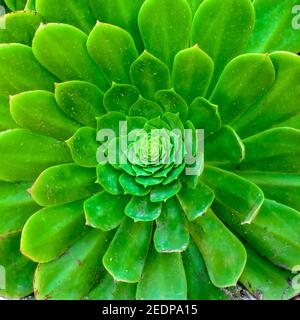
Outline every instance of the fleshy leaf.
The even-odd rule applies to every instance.
[[[102,270],[101,259],[111,238],[111,233],[104,233],[101,231],[95,229],[90,231],[80,239],[62,256],[57,259],[46,264],[40,264],[36,271],[34,285],[36,299],[41,300],[78,300],[83,299],[85,295],[89,292],[96,282],[98,273]]]
[[[70,81],[56,84],[55,89],[55,96],[58,104],[61,109],[68,115],[72,118],[81,123],[87,126],[94,127],[96,126],[96,120],[95,118],[105,114],[105,110],[103,106],[103,95],[102,91],[92,84],[87,82],[79,81]]]
[[[163,61],[170,67],[172,66],[174,57],[177,52],[188,47],[189,43],[192,24],[192,14],[188,4],[185,0],[178,0],[175,2],[172,0],[147,0],[143,5],[139,13],[139,26],[146,50],[148,51]]]
[[[182,253],[182,257],[185,269],[188,287],[188,300],[229,300],[228,296],[222,291],[211,283],[204,260],[199,250],[191,238],[187,250]]]
[[[33,133],[25,129],[15,129],[0,133],[0,179],[6,181],[31,181],[35,179],[41,171],[53,165],[66,163],[72,161],[70,153],[65,143],[49,137],[47,137]],[[16,154],[16,149],[19,152]]]
[[[114,237],[110,245],[103,258],[103,262],[104,266],[113,277],[115,281],[119,281],[132,283],[139,282],[141,277],[150,244],[152,231],[152,223],[148,222],[141,222],[135,223],[131,218],[126,218],[122,223]]]
[[[116,228],[121,223],[125,216],[124,211],[129,199],[123,195],[112,195],[106,192],[107,191],[103,191],[86,200],[84,204],[84,208],[86,217],[87,225],[91,226],[91,227],[100,229],[103,231],[108,231]]]
[[[246,251],[242,244],[225,226],[215,215],[210,209],[207,213],[190,224],[190,231],[192,236],[204,259],[208,272],[210,278],[213,284],[217,287],[222,288],[236,285],[237,282],[242,273],[246,263],[247,257]]]
[[[187,223],[186,219],[182,210],[175,196],[167,201],[163,205],[162,212],[160,216],[156,221],[156,225],[157,224],[154,236],[154,241],[155,249],[159,252],[164,252],[168,253],[173,252],[178,252],[185,251],[188,246],[189,242],[189,235]]]
[[[4,131],[8,129],[13,129],[18,127],[14,120],[13,120],[11,115],[10,113],[9,100],[7,96],[3,95],[0,94],[0,131]]]
[[[14,183],[0,182],[0,234],[1,236],[13,233],[19,231],[21,231],[24,225],[30,216],[40,208],[33,200],[27,191],[30,187],[32,183]]]
[[[86,48],[87,35],[80,30],[70,25],[53,23],[48,23],[50,24],[40,26],[34,37],[32,45],[33,52],[38,61],[48,70],[63,81],[76,80],[81,80],[90,82],[96,85],[100,88],[104,90],[107,88],[107,83],[101,71],[89,55]]]
[[[183,50],[177,53],[175,57],[172,76],[174,88],[187,102],[189,105],[196,98],[205,96],[209,86],[213,72],[214,68],[214,64],[212,60],[205,52],[200,49],[198,45],[195,45],[194,47]]]
[[[139,92],[137,88],[131,85],[123,84],[119,84],[113,83],[111,88],[105,93],[103,102],[104,106],[107,111],[107,112],[114,111],[119,111],[125,114],[128,114],[131,106],[139,99]]]
[[[144,99],[144,98],[140,96],[138,100],[132,105],[129,111],[129,115],[131,116],[135,116],[144,117],[148,119],[153,119],[162,115],[163,111],[161,107],[156,103],[150,100]]]
[[[143,273],[141,281],[137,284],[136,300],[187,300],[187,286],[184,268],[182,261],[181,254],[179,253],[158,253],[153,247],[149,253]]]
[[[294,0],[277,1],[275,0],[255,0],[253,4],[256,12],[256,23],[255,28],[249,42],[246,50],[249,52],[260,52],[285,51],[290,51],[296,53],[300,52],[300,38],[299,29],[293,25],[299,25],[299,18],[297,8],[298,1]],[[272,16],[272,20],[268,18]]]
[[[265,54],[248,54],[239,56],[228,63],[223,72],[210,98],[212,102],[219,106],[219,111],[223,124],[228,124],[232,123],[240,116],[271,88],[275,81],[275,71],[269,55]]]
[[[131,66],[130,71],[130,75],[132,83],[139,89],[143,97],[145,98],[154,100],[156,91],[170,88],[170,75],[168,67],[164,63],[154,56],[145,50]]]
[[[111,276],[111,275],[106,272],[101,277],[98,284],[92,289],[88,296],[89,301],[90,300],[135,300],[136,288],[136,284],[120,282],[115,281]]]
[[[126,117],[123,113],[115,111],[112,111],[98,118],[97,119],[97,127],[98,131],[102,129],[108,130],[112,130],[114,132],[115,136],[115,137],[119,137],[120,131],[120,122],[125,121],[126,121]]]
[[[133,196],[126,207],[125,210],[126,215],[130,217],[136,221],[152,221],[156,219],[160,216],[162,207],[161,203],[157,203],[151,202],[149,196],[138,197],[134,196]]]
[[[129,72],[131,64],[137,59],[138,55],[134,42],[130,34],[126,31],[113,25],[104,23],[98,22],[90,34],[87,43],[87,48],[89,53],[105,75],[108,80],[125,84],[129,83]]]
[[[39,89],[53,91],[53,84],[57,79],[54,77],[37,62],[30,47],[19,44],[0,44],[0,94],[11,95],[26,91],[35,90]]]
[[[199,181],[197,186],[194,190],[184,185],[181,190],[177,195],[179,202],[189,221],[193,221],[199,217],[206,213],[209,208],[214,200],[214,194],[213,190],[203,183],[204,182]]]
[[[250,224],[259,212],[264,200],[264,194],[255,184],[233,173],[217,168],[207,166],[201,178],[204,182],[214,190],[216,201],[229,208],[238,215],[242,215],[241,223],[245,224],[246,223]]]
[[[192,43],[197,44],[213,59],[215,66],[214,74],[210,91],[211,91],[223,69],[227,63],[243,51],[247,44],[255,24],[255,14],[253,6],[250,0],[222,0],[222,3],[218,0],[205,0],[199,7],[196,13],[193,21],[192,38]]]
[[[136,196],[145,196],[150,193],[150,188],[146,188],[136,182],[134,177],[126,173],[124,173],[120,176],[119,181],[120,183],[123,188],[125,193],[128,194]]]
[[[193,15],[195,14],[199,6],[204,0],[187,0],[187,1],[189,4],[192,10]]]
[[[68,203],[86,198],[96,192],[98,188],[96,182],[96,174],[94,169],[80,167],[75,164],[65,164],[51,167],[42,172],[35,182],[30,192],[31,192],[33,199],[39,204],[43,206],[48,206]]]
[[[119,182],[120,174],[121,176],[122,172],[115,169],[109,164],[98,164],[97,167],[97,182],[109,193],[113,195],[123,194],[124,192],[122,187]]]
[[[258,134],[246,139],[243,141],[246,149],[246,155],[244,160],[240,165],[239,169],[243,171],[258,172],[291,173],[300,173],[300,131],[292,128],[274,128]]]
[[[27,222],[22,231],[21,244],[21,252],[32,260],[41,263],[46,263],[62,255],[68,248],[82,233],[85,226],[85,222],[82,201],[64,205],[47,207],[35,213]]]
[[[154,187],[151,191],[150,196],[150,200],[153,202],[161,202],[166,201],[176,195],[180,190],[182,185],[180,181],[178,180],[177,180],[174,182],[166,185]]]
[[[81,29],[85,32],[89,33],[93,27],[96,21],[89,7],[89,0],[64,0],[64,4],[62,6],[61,0],[50,0],[52,1],[44,0],[36,0],[36,10],[41,16],[44,22],[53,22],[64,23],[68,24],[73,25]]]
[[[31,92],[26,92],[10,97],[10,111],[13,118],[19,126],[40,134],[51,136],[58,139],[64,140],[73,135],[80,125],[73,121],[63,113],[57,104],[53,93],[45,91],[29,91]]]

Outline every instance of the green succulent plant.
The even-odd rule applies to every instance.
[[[300,290],[292,281],[300,264],[300,57],[295,54],[300,51],[300,31],[292,28],[291,9],[298,1],[250,0],[64,0],[38,0],[34,1],[3,1],[12,12],[5,15],[6,28],[0,30],[0,210],[0,265],[5,272],[6,284],[0,291],[0,295],[12,298],[24,297],[34,292],[36,299],[231,299],[230,288],[240,283],[259,299],[289,299],[298,294]],[[99,149],[107,156],[111,146],[128,160],[125,164],[118,156],[114,163],[98,161]],[[204,152],[198,154],[194,145],[197,129],[204,129]],[[99,138],[101,129],[109,129],[117,135],[109,143]],[[170,140],[152,134],[153,130],[174,130]],[[130,131],[144,129],[147,134],[130,140]],[[189,163],[185,156],[189,148],[197,162]],[[187,146],[183,132],[188,128],[192,134]],[[128,131],[123,132],[118,124],[127,121]],[[124,151],[121,146],[124,137],[128,142]],[[193,174],[187,175],[187,169],[192,169]]]

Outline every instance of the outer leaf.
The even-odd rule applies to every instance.
[[[32,46],[34,55],[41,64],[60,79],[61,81],[78,80],[82,80],[90,82],[105,90],[107,87],[107,83],[103,75],[100,70],[88,54],[86,47],[87,35],[80,30],[70,25],[50,23],[46,25],[41,25],[37,31],[33,40]]]
[[[36,0],[36,7],[37,11],[45,22],[58,22],[73,25],[81,29],[85,32],[89,33],[93,27],[96,21],[89,7],[89,0],[64,0],[63,6],[60,0],[53,0],[49,1],[45,0]]]
[[[164,63],[154,56],[145,50],[140,56],[131,66],[130,71],[130,75],[132,83],[139,89],[143,97],[145,98],[154,100],[155,94],[157,91],[170,88],[170,75],[168,67]]]
[[[234,128],[242,138],[245,138],[265,130],[271,127],[277,126],[282,123],[298,115],[299,115],[299,106],[297,102],[300,98],[300,85],[298,81],[300,74],[300,57],[291,53],[283,52],[270,53],[270,57],[274,65],[276,73],[276,80],[271,90],[238,119],[233,125]],[[299,123],[297,128],[300,128]]]
[[[113,25],[98,22],[90,34],[87,43],[87,48],[89,53],[105,75],[108,80],[126,84],[129,83],[129,73],[130,65],[137,59],[138,55],[134,42],[130,34],[126,31]]]
[[[20,44],[1,44],[0,47],[0,94],[11,95],[26,91],[35,90],[39,89],[53,91],[53,83],[57,80],[53,76],[38,63],[34,57],[31,48]]]
[[[120,281],[132,283],[139,282],[142,274],[150,243],[152,231],[152,224],[149,222],[141,222],[135,223],[127,217],[120,226],[109,247],[103,258],[103,265],[116,281]]]
[[[258,187],[249,181],[230,172],[213,167],[207,166],[202,176],[201,177],[204,182],[213,189],[215,193],[216,201],[229,208],[238,215],[242,215],[241,223],[251,223],[258,213],[264,201],[264,194]]]
[[[71,157],[68,149],[65,143],[54,139],[36,134],[24,129],[15,129],[0,133],[0,179],[6,181],[31,181],[35,179],[40,172],[52,165],[66,163],[71,161]],[[16,149],[19,152],[16,154]]]
[[[173,80],[173,84],[175,89],[187,102],[189,104],[196,98],[205,96],[209,86],[213,72],[214,68],[214,64],[212,60],[205,52],[201,50],[197,44],[194,47],[183,50],[177,53],[175,57],[172,76]]]
[[[22,232],[21,245],[21,252],[32,260],[37,262],[44,263],[48,262],[58,257],[65,252],[70,245],[82,234],[85,224],[82,201],[65,205],[49,207],[43,209],[35,213],[27,222]]]
[[[98,164],[97,167],[97,181],[105,190],[111,194],[116,195],[125,193],[122,187],[119,182],[120,175],[123,173],[115,169],[109,164]]]
[[[33,201],[31,197],[27,191],[31,184],[29,183],[14,183],[0,182],[0,235],[5,235],[13,233],[19,231],[21,231],[24,225],[27,220],[33,213],[39,209],[39,206]]]
[[[156,221],[157,226],[155,232],[154,237],[154,241],[155,249],[159,252],[180,252],[185,250],[188,246],[189,240],[189,236],[187,224],[184,214],[175,196],[163,204],[162,212],[160,216]]]
[[[212,102],[219,106],[219,110],[223,124],[231,124],[269,90],[275,81],[275,71],[270,57],[266,54],[245,54],[237,57],[228,63],[223,72],[210,98]]]
[[[256,14],[256,23],[254,31],[251,37],[246,50],[249,52],[269,52],[281,50],[282,51],[291,51],[297,54],[300,50],[300,39],[299,30],[295,26],[299,20],[297,20],[297,14],[300,10],[293,9],[300,3],[296,0],[279,1],[271,0],[254,0],[254,6]],[[272,16],[272,20],[268,18]]]
[[[190,225],[190,232],[204,259],[210,279],[215,286],[220,288],[237,285],[236,284],[245,266],[247,258],[246,251],[241,243],[224,225],[214,214],[210,209],[204,216],[200,217]]]
[[[193,21],[192,42],[194,44],[198,44],[213,60],[215,64],[215,69],[210,91],[214,86],[225,65],[236,56],[240,54],[246,46],[254,26],[255,20],[255,16],[254,9],[250,0],[224,0],[221,2],[218,0],[205,0],[199,7],[196,13]]]
[[[212,203],[214,199],[214,192],[206,185],[200,181],[195,189],[191,189],[184,185],[181,190],[177,195],[179,201],[183,210],[187,216],[189,221],[193,221],[207,212]]]
[[[110,194],[104,191],[97,194],[85,201],[84,206],[87,224],[92,227],[100,229],[103,231],[108,231],[114,229],[119,226],[119,225],[125,217],[124,212],[125,207],[128,202],[128,197],[121,195],[118,196]]]
[[[40,264],[37,269],[35,275],[34,287],[35,291],[35,297],[39,300],[77,300],[81,299],[86,295],[96,282],[97,276],[102,267],[99,262],[101,259],[106,249],[108,243],[111,238],[111,233],[104,233],[95,229],[90,231],[73,245],[65,254],[56,260],[46,264]]]
[[[65,164],[48,168],[43,172],[41,174],[35,182],[31,190],[32,197],[39,205],[48,206],[67,203],[86,198],[96,192],[98,188],[95,183],[96,179],[95,170],[87,168],[80,167],[74,164]]]
[[[80,125],[73,121],[61,111],[56,102],[54,94],[46,91],[29,91],[31,92],[26,92],[10,97],[10,111],[13,118],[18,125],[22,127],[30,130],[39,134],[47,135],[59,139],[64,140],[73,135]]]
[[[0,95],[0,131],[4,131],[8,129],[10,129],[17,128],[17,124],[15,122],[12,118],[10,112],[9,103],[9,101],[8,97]]]
[[[184,268],[180,253],[158,253],[153,247],[149,253],[141,281],[138,283],[136,297],[139,300],[186,300],[187,296],[187,286]]]
[[[60,108],[68,115],[72,118],[81,123],[87,126],[94,127],[96,126],[96,120],[95,118],[105,114],[105,110],[103,106],[103,95],[102,91],[92,84],[87,82],[79,81],[70,81],[56,84],[55,89],[55,94],[56,100]]]
[[[172,66],[174,57],[178,51],[187,48],[189,44],[192,21],[192,14],[188,4],[185,0],[178,0],[175,2],[172,0],[147,0],[143,5],[139,13],[139,26],[146,49],[151,53],[166,63],[170,67]]]

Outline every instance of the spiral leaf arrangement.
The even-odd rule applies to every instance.
[[[0,295],[16,298],[25,297],[34,291],[36,299],[231,299],[231,288],[239,282],[259,299],[288,299],[299,293],[299,288],[292,285],[293,272],[300,263],[300,108],[300,58],[296,54],[300,49],[300,32],[290,28],[289,14],[295,1],[237,0],[64,0],[63,7],[58,0],[0,1],[12,11],[5,16],[6,28],[0,30],[0,229],[0,265],[4,267],[7,277],[5,289],[0,287]],[[198,130],[204,130],[204,152],[197,153],[194,146]],[[99,161],[99,151],[108,156],[110,148],[119,152],[115,162]],[[98,137],[101,130],[109,130],[116,135],[109,143]],[[147,133],[131,140],[130,133],[136,129]],[[157,131],[172,131],[171,140],[159,135]],[[197,160],[192,165],[185,156],[189,151]],[[193,134],[187,144],[183,136],[186,130]],[[127,131],[123,133],[120,123],[127,123]],[[125,138],[127,142],[124,153],[121,142]],[[274,19],[266,19],[272,11]]]

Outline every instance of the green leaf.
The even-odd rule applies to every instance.
[[[129,198],[123,195],[112,195],[105,191],[103,191],[86,200],[84,204],[84,208],[86,217],[87,225],[91,226],[91,227],[100,229],[103,231],[108,231],[114,229],[120,225],[125,216],[124,211],[126,205],[127,205]]]
[[[133,284],[121,282],[117,282],[106,272],[101,277],[98,284],[92,289],[88,296],[88,300],[135,300],[136,288],[136,284]]]
[[[182,253],[182,257],[185,269],[188,287],[188,300],[227,300],[229,299],[223,291],[216,287],[212,284],[207,271],[204,260],[202,256],[197,247],[191,238],[187,250]]]
[[[235,131],[231,127],[227,126],[223,126],[221,130],[215,134],[211,136],[205,140],[205,160],[209,163],[229,163],[236,164],[241,162],[245,157],[245,147],[242,141]]]
[[[291,173],[300,173],[300,130],[289,128],[274,128],[258,134],[246,139],[243,141],[246,149],[246,155],[244,160],[240,165],[239,169],[243,171],[258,172]]]
[[[18,127],[14,120],[12,118],[10,112],[9,101],[8,97],[4,96],[3,97],[0,93],[0,131],[4,131],[8,129],[13,129]]]
[[[140,90],[142,96],[147,99],[154,100],[156,91],[170,88],[170,75],[168,67],[161,61],[153,55],[146,51],[144,51],[131,66],[130,71],[130,75],[132,83]]]
[[[112,130],[114,132],[115,136],[115,137],[119,137],[120,133],[120,122],[126,121],[126,117],[123,113],[115,111],[112,111],[98,118],[97,119],[97,127],[98,131],[102,129],[108,130]]]
[[[25,257],[20,253],[20,233],[14,233],[4,237],[0,237],[0,263],[2,271],[4,267],[5,275],[5,289],[0,287],[0,295],[7,298],[12,299],[24,298],[29,295],[33,292],[33,280],[36,264],[31,261]]]
[[[35,182],[31,190],[32,198],[39,204],[43,206],[48,206],[68,203],[86,198],[96,192],[98,188],[96,182],[96,174],[94,169],[80,167],[75,164],[65,164],[51,167],[42,172]]]
[[[241,276],[239,281],[253,294],[256,299],[267,300],[288,300],[294,297],[299,293],[299,289],[294,289],[291,284],[291,279],[295,277],[295,281],[299,277],[277,267],[267,261],[257,254],[254,250],[247,246],[247,255],[248,257],[246,266]],[[292,279],[292,284],[294,281]]]
[[[199,181],[197,186],[194,190],[184,185],[181,190],[177,195],[179,202],[189,221],[193,221],[207,212],[211,205],[214,200],[214,192],[207,186],[203,182]]]
[[[192,43],[197,44],[213,59],[215,66],[214,74],[209,91],[211,92],[215,84],[226,64],[243,51],[247,44],[255,24],[255,14],[253,6],[250,0],[224,0],[221,2],[218,0],[205,0],[199,7],[196,13],[193,21],[192,36]]]
[[[216,201],[229,208],[237,215],[241,215],[242,219],[241,223],[246,224],[250,224],[257,215],[264,201],[264,194],[256,185],[245,179],[233,173],[213,167],[206,166],[203,174],[201,178],[206,184],[214,190]]]
[[[139,26],[146,50],[166,63],[170,68],[173,64],[173,59],[177,52],[188,47],[189,43],[192,24],[192,14],[188,4],[185,0],[178,0],[175,2],[172,0],[147,0],[143,5],[139,13]]]
[[[169,112],[177,114],[178,112],[182,121],[185,121],[187,117],[188,112],[188,108],[187,104],[183,98],[174,91],[174,89],[170,89],[168,90],[162,90],[157,92],[155,96],[155,101],[159,104],[160,104],[164,111],[165,112]]]
[[[300,211],[300,174],[265,173],[261,172],[238,172],[238,174],[251,181],[261,188],[267,198],[279,202],[296,209],[296,210]]]
[[[36,9],[42,18],[43,22],[55,22],[64,23],[75,26],[83,30],[84,32],[89,33],[93,27],[97,20],[94,18],[90,8],[89,7],[89,0],[64,0],[63,6],[60,0],[50,0],[52,1],[44,0],[36,0]]]
[[[16,129],[3,132],[0,133],[0,179],[6,181],[14,182],[15,181],[32,181],[45,169],[53,165],[66,163],[71,161],[71,157],[68,149],[65,143],[49,137],[47,137],[33,133],[25,129]]]
[[[299,106],[298,102],[300,98],[300,84],[298,80],[300,72],[300,57],[296,55],[286,52],[278,52],[270,54],[270,56],[276,72],[276,82],[266,95],[259,100],[240,117],[237,121],[233,123],[233,127],[243,139],[272,127],[277,126],[282,123],[298,115],[299,115]],[[298,128],[300,129],[299,123]]]
[[[109,24],[98,22],[90,34],[87,41],[87,48],[90,55],[100,68],[108,80],[126,84],[130,82],[129,75],[130,65],[137,59],[138,55],[134,42],[130,34],[126,31],[116,26]]]
[[[105,93],[103,102],[104,106],[107,111],[107,112],[114,111],[119,111],[125,114],[129,114],[130,107],[139,99],[139,92],[137,88],[131,85],[123,84],[119,84],[113,83],[111,88]]]
[[[128,173],[124,173],[120,176],[119,181],[124,190],[125,194],[127,194],[137,196],[144,196],[150,193],[150,188],[146,188],[142,186],[136,182],[134,177],[127,174]]]
[[[85,297],[96,282],[98,273],[102,270],[101,259],[111,238],[111,233],[104,233],[101,231],[95,229],[90,231],[75,243],[64,255],[57,259],[46,264],[40,264],[36,270],[34,284],[36,300],[79,300]]]
[[[155,220],[160,216],[162,208],[162,204],[158,202],[157,203],[151,202],[149,196],[138,197],[134,196],[133,196],[126,207],[125,210],[126,215],[132,218],[135,222],[140,221],[151,221]]]
[[[186,250],[188,246],[189,242],[189,235],[187,223],[186,219],[182,210],[175,196],[167,201],[163,205],[162,212],[160,216],[156,221],[156,228],[154,236],[154,241],[155,249],[159,252],[164,252],[168,253],[173,252],[181,252]]]
[[[135,223],[132,219],[126,218],[122,223],[114,237],[110,245],[103,258],[103,262],[104,266],[113,277],[115,281],[119,281],[132,283],[139,282],[141,277],[150,244],[152,231],[152,223],[148,222],[141,222]]]
[[[55,94],[56,100],[60,108],[68,115],[75,120],[87,126],[94,127],[96,126],[96,118],[106,113],[103,104],[103,92],[94,85],[90,83],[81,81],[71,81],[67,82],[56,84],[55,89]]]
[[[117,195],[122,194],[124,193],[123,189],[119,182],[120,174],[121,176],[122,172],[115,169],[109,164],[98,164],[97,167],[97,183],[98,183],[109,193],[113,195]]]
[[[255,54],[257,53],[238,56],[227,64],[210,98],[212,102],[219,106],[219,111],[223,124],[231,124],[260,98],[267,93],[275,81],[275,71],[269,55],[265,54]]]
[[[27,191],[30,187],[32,183],[14,183],[0,182],[0,236],[7,235],[19,231],[21,231],[24,225],[30,216],[40,208],[32,199],[30,195]]]
[[[92,128],[88,127],[82,127],[68,140],[66,142],[70,149],[74,162],[78,165],[84,167],[88,167],[92,168],[97,166],[97,162],[96,155],[99,145],[96,141],[96,130]]]
[[[13,11],[19,10],[23,10],[25,6],[27,0],[4,0],[5,3],[8,8]]]
[[[181,253],[158,253],[153,247],[149,253],[143,273],[141,281],[137,284],[136,300],[187,300],[187,286],[184,267],[182,262]]]
[[[256,12],[256,23],[255,28],[249,42],[246,50],[249,52],[261,52],[284,51],[290,51],[296,53],[300,52],[300,38],[299,29],[292,26],[299,21],[299,19],[297,15],[298,11],[293,8],[300,4],[297,0],[275,1],[277,0],[255,0],[253,4]],[[272,16],[272,20],[268,18]]]
[[[64,205],[47,207],[35,213],[27,222],[22,231],[21,244],[21,253],[36,262],[43,263],[49,262],[63,254],[84,231],[85,223],[82,201]]]
[[[196,98],[205,96],[209,86],[213,72],[214,68],[214,64],[212,60],[205,52],[201,50],[197,44],[194,47],[183,50],[177,53],[175,57],[172,76],[174,88],[187,102],[189,105]]]
[[[242,273],[246,263],[247,257],[246,251],[242,244],[225,226],[215,215],[210,209],[207,213],[190,224],[190,231],[192,236],[204,259],[208,272],[210,278],[212,282],[216,287],[223,288],[231,286],[235,286]]]
[[[51,23],[46,25],[41,25],[35,34],[32,45],[33,52],[38,61],[48,70],[63,81],[76,80],[81,80],[93,83],[101,89],[106,90],[107,88],[107,83],[102,73],[89,55],[86,48],[87,35],[80,30],[70,25],[64,24]]]
[[[161,107],[156,103],[150,100],[144,99],[141,95],[138,100],[132,105],[129,111],[129,114],[131,117],[134,116],[144,117],[150,120],[158,117],[162,115],[163,111]]]
[[[189,4],[192,10],[193,15],[195,14],[199,6],[204,0],[187,0],[187,1]]]
[[[37,89],[52,91],[53,89],[53,83],[57,80],[53,76],[38,63],[35,58],[30,47],[19,44],[0,44],[0,94],[9,95],[13,95],[21,92],[33,90],[39,90]]]
[[[34,91],[26,92],[10,97],[10,112],[15,122],[21,127],[25,128],[42,135],[51,136],[57,139],[64,140],[73,135],[80,126],[80,125],[73,121],[61,111],[56,102],[54,94],[50,92],[37,90],[39,91]]]
[[[189,108],[188,119],[192,122],[196,129],[204,129],[204,133],[205,137],[207,137],[212,134],[220,130],[221,126],[221,121],[217,106],[211,103],[204,98],[200,97],[195,99],[192,103]]]
[[[35,32],[41,22],[41,17],[34,12],[30,12],[20,11],[19,12],[15,12],[1,16],[0,17],[0,24],[5,23],[5,28],[0,28],[0,43],[18,43],[28,45],[30,46]]]
[[[116,25],[128,31],[133,37],[136,43],[136,46],[141,50],[143,46],[138,26],[137,17],[138,19],[138,13],[142,4],[145,0],[132,0],[129,2],[126,0],[109,0],[111,1],[103,0],[99,0],[95,1],[93,0],[89,0],[90,6],[93,12],[95,17],[100,21]]]
[[[178,180],[177,180],[174,182],[166,185],[154,187],[151,191],[150,196],[150,200],[153,202],[161,202],[166,201],[176,195],[180,190],[182,185],[180,181]]]
[[[233,214],[233,211],[221,205],[216,204],[215,211],[227,224],[247,241],[251,246],[256,248],[259,253],[271,261],[272,263],[284,268],[291,270],[296,266],[300,264],[300,237],[298,232],[300,224],[300,214],[298,211],[274,201],[265,200],[257,216],[251,224],[243,225],[241,223],[242,219],[241,215],[237,213]]]

